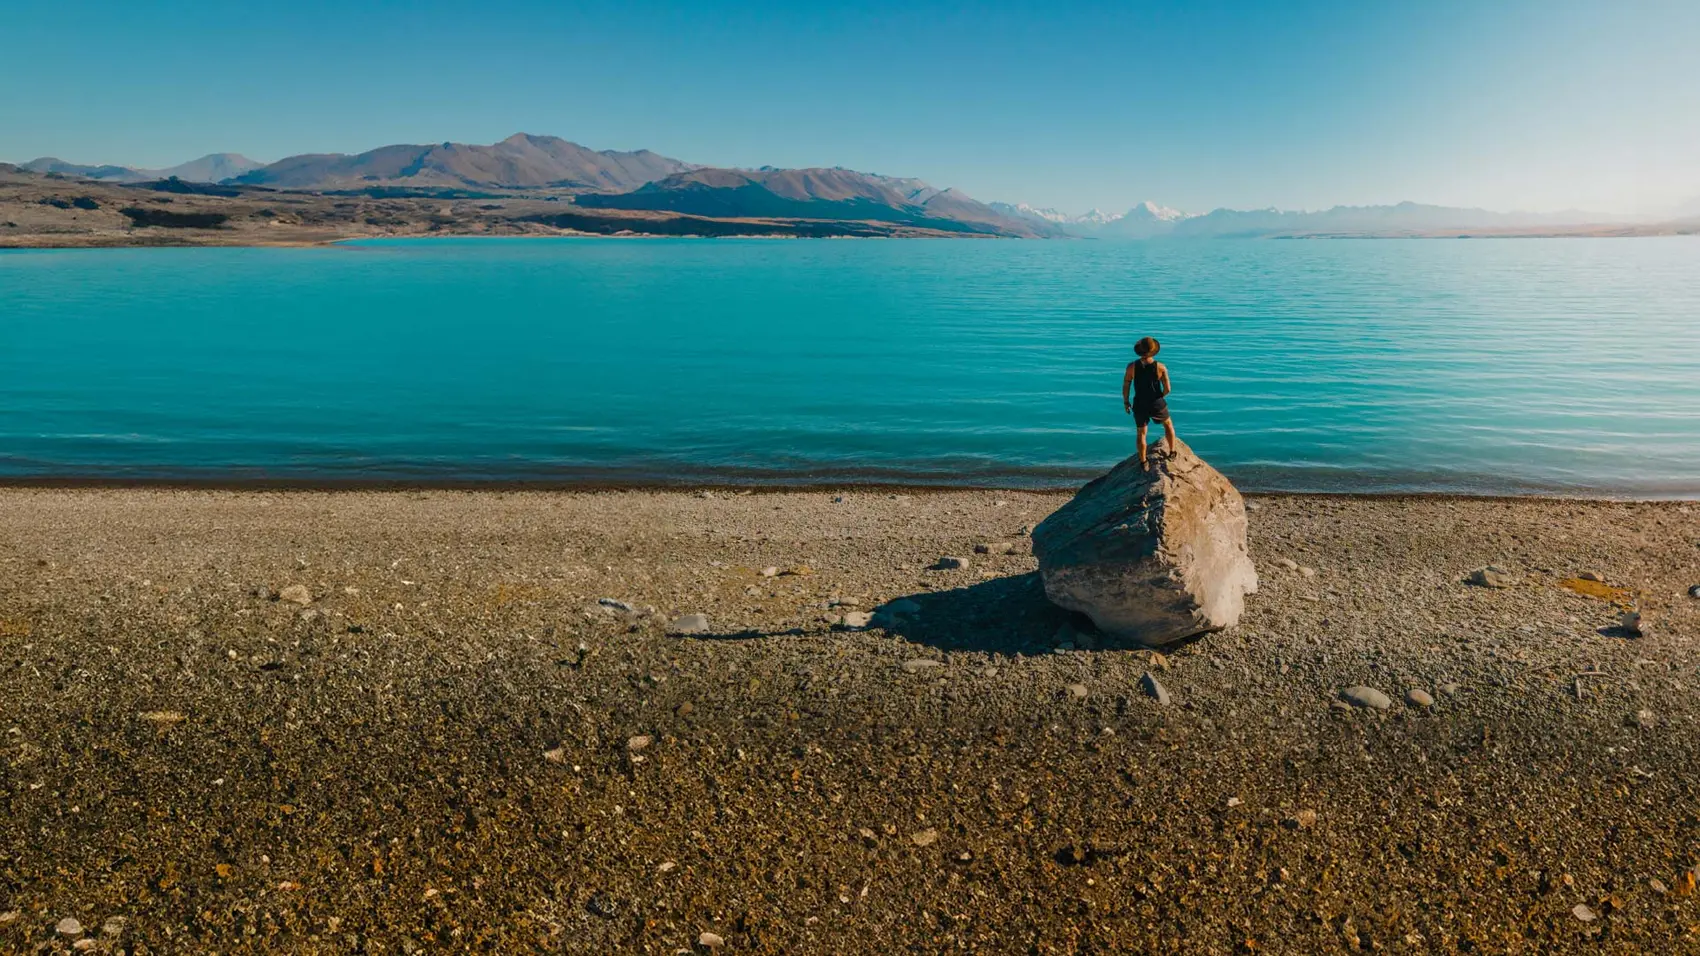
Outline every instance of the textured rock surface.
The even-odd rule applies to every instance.
[[[1241,496],[1228,480],[1181,443],[1174,458],[1157,459],[1148,471],[1131,457],[1085,487],[1033,531],[1033,544],[1048,597],[1059,606],[1087,614],[1103,632],[1154,646],[1235,624],[1243,611],[1244,595],[1256,591],[1257,575],[1247,550],[1245,509]]]

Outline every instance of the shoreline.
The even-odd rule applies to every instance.
[[[824,479],[817,481],[657,481],[585,478],[537,479],[231,478],[46,476],[38,477],[0,477],[0,490],[98,491],[269,492],[312,494],[430,492],[573,494],[633,493],[706,493],[729,497],[815,493],[934,495],[989,493],[1071,495],[1095,476],[1053,484],[960,484],[893,481],[853,481]],[[1445,500],[1501,502],[1574,502],[1672,504],[1700,503],[1700,490],[1652,494],[1630,491],[1518,491],[1271,489],[1234,483],[1245,498],[1335,498],[1372,501]]]
[[[694,493],[687,490],[509,494],[501,491],[271,493],[173,489],[0,487],[0,759],[0,951],[51,951],[60,920],[97,928],[101,952],[395,952],[466,948],[597,953],[689,951],[706,931],[750,953],[1393,951],[1416,939],[1434,951],[1685,951],[1700,935],[1691,796],[1700,785],[1700,599],[1700,508],[1681,503],[1250,495],[1248,542],[1261,579],[1238,626],[1157,652],[1117,644],[1045,600],[1026,534],[1069,495],[1005,491]],[[1392,698],[1386,710],[1345,706],[1341,691],[1363,684]],[[1636,639],[1616,628],[1620,603],[1636,601],[1651,629]],[[1464,579],[1488,562],[1509,570],[1509,587],[1474,587]],[[675,615],[705,614],[706,632],[677,634]],[[934,569],[940,555],[968,555],[967,568]],[[1163,704],[1142,689],[1147,674],[1168,690]],[[903,606],[872,622],[847,616]]]

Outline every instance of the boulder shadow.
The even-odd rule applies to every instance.
[[[833,630],[833,634],[884,632],[910,643],[932,647],[943,651],[978,652],[1009,656],[1050,654],[1065,643],[1082,652],[1149,649],[1144,644],[1103,634],[1086,615],[1061,608],[1047,599],[1039,572],[1027,572],[936,591],[921,591],[896,597],[872,609],[873,619],[866,630]],[[675,635],[682,640],[735,641],[780,637],[820,635],[815,629],[795,628],[779,631],[751,630]],[[1167,654],[1210,636],[1207,631],[1160,647]]]

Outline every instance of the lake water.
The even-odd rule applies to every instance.
[[[1048,486],[1078,482],[1133,452],[1133,427],[1120,402],[1121,371],[1140,335],[1158,336],[1175,385],[1170,405],[1181,437],[1247,489],[1700,495],[1700,239],[1107,242],[1076,241],[468,240],[381,241],[322,248],[17,251],[0,253],[0,477],[608,482],[887,482]]]

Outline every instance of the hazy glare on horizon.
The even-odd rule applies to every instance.
[[[1146,198],[1187,210],[1419,202],[1510,210],[1665,214],[1700,197],[1699,3],[1675,0],[1618,3],[1548,0],[1377,2],[1040,4],[870,3],[825,12],[807,4],[495,1],[473,6],[426,0],[403,6],[318,0],[250,6],[93,1],[75,5],[26,5],[8,11],[0,31],[8,55],[0,60],[0,160],[19,162],[48,154],[73,162],[162,167],[221,150],[269,161],[302,152],[356,152],[391,143],[493,142],[517,131],[558,135],[595,148],[647,148],[691,162],[717,165],[842,166],[953,185],[980,199],[1120,211]]]

